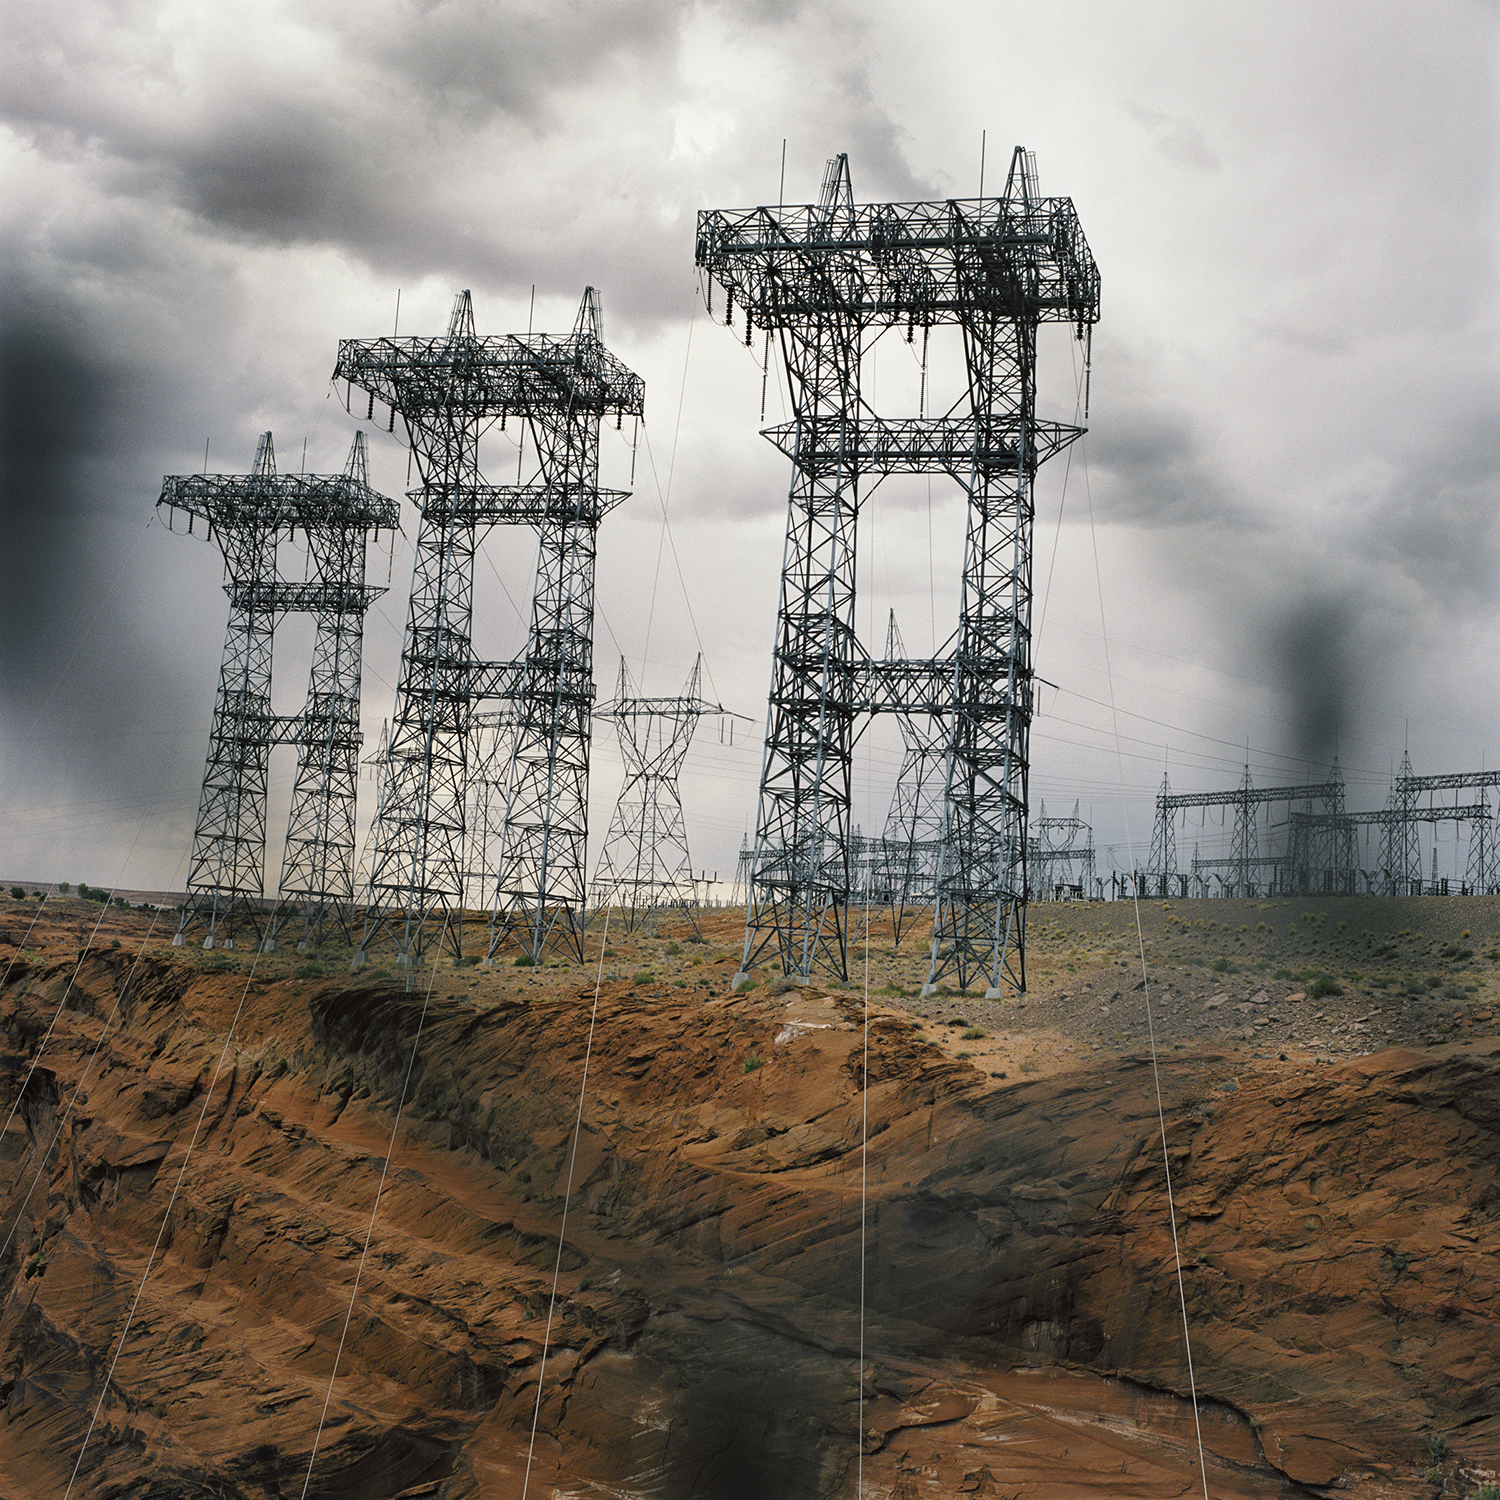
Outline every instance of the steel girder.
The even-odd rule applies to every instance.
[[[846,977],[847,906],[851,888],[849,796],[855,721],[870,712],[930,709],[947,723],[942,844],[929,986],[951,971],[965,987],[978,974],[1024,987],[1027,736],[1030,722],[1031,488],[1037,464],[1078,435],[1078,429],[1036,420],[1034,409],[1035,330],[1042,322],[1072,323],[1082,335],[1098,318],[1099,279],[1069,200],[1041,198],[1034,190],[1029,155],[1018,150],[1002,197],[941,203],[856,205],[843,155],[831,161],[818,204],[699,213],[696,263],[726,292],[726,322],[744,312],[747,338],[756,325],[776,332],[787,371],[795,422],[767,433],[794,464],[743,966],[774,949],[787,973],[809,974],[815,966]],[[969,510],[959,627],[952,656],[941,663],[872,663],[853,636],[854,555],[862,480],[892,473],[948,473],[968,492]],[[968,363],[968,410],[964,415],[889,421],[873,414],[860,388],[861,359],[884,330],[958,324]]]
[[[395,504],[368,488],[363,433],[357,433],[341,475],[281,475],[276,472],[272,436],[262,435],[250,475],[174,476],[165,479],[158,505],[203,520],[224,554],[230,614],[178,942],[198,923],[205,928],[204,946],[233,945],[241,931],[272,944],[283,910],[289,903],[302,914],[304,940],[318,935],[325,915],[336,912],[345,924],[352,900],[353,826],[359,740],[360,654],[364,612],[383,589],[365,586],[366,537],[399,522]],[[270,712],[275,623],[288,612],[313,612],[317,619],[307,701],[300,716],[282,716]],[[264,899],[268,752],[280,744],[297,744],[299,756],[278,905],[267,910]],[[303,530],[317,581],[292,583],[277,576],[277,543]]]

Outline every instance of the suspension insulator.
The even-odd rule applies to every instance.
[[[366,420],[369,421],[373,419],[374,396],[372,391],[369,395],[368,407],[367,409]]]

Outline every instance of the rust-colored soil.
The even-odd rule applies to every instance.
[[[1147,955],[1167,1146],[1165,1163],[1140,971],[1121,967],[1129,908],[1036,909],[1027,1004],[917,994],[922,944],[871,932],[871,985],[784,986],[772,971],[732,996],[742,914],[645,936],[612,932],[594,1007],[596,964],[349,976],[344,953],[221,956],[165,947],[144,913],[115,913],[81,950],[84,903],[49,903],[36,923],[19,902],[0,933],[7,1134],[1,1145],[0,1497],[86,1497],[514,1497],[730,1497],[1169,1496],[1201,1494],[1200,1439],[1214,1498],[1347,1493],[1367,1498],[1479,1495],[1500,1455],[1500,1053],[1489,1010],[1496,903],[1418,903],[1429,946],[1405,970],[1318,950],[1248,952],[1230,901],[1148,913]],[[1170,1165],[1184,1278],[1180,1303],[1164,1167]],[[1195,1423],[1182,1332],[1184,1302],[1199,1396]],[[1307,999],[1311,972],[1340,990]],[[1173,933],[1167,915],[1217,926]]]

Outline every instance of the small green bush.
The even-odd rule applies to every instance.
[[[530,967],[535,966],[536,960],[532,955],[523,953],[514,960],[513,966],[518,967]]]
[[[1314,999],[1343,994],[1342,986],[1331,976],[1320,973],[1311,978],[1307,984],[1306,993],[1308,997]]]
[[[20,886],[11,886],[10,893],[13,899],[18,900],[25,899],[26,893],[25,889]]]
[[[674,941],[668,943],[663,951],[665,956],[675,957],[680,955],[682,951],[681,945]]]
[[[65,881],[58,882],[58,889],[61,894],[68,894],[71,888],[69,882]]]
[[[757,1056],[753,1054],[746,1058],[743,1067],[744,1074],[749,1074],[759,1069],[763,1066],[762,1060]]]
[[[295,972],[295,977],[302,979],[312,979],[325,977],[325,968],[317,962],[308,962],[301,965]]]
[[[976,1040],[985,1038],[988,1033],[976,1027],[969,1027],[962,1032],[962,1040]]]
[[[643,970],[633,975],[630,982],[635,985],[647,985],[653,983],[656,977],[652,971]]]
[[[1427,1445],[1429,1453],[1435,1460],[1440,1460],[1448,1456],[1449,1449],[1445,1437],[1440,1433],[1435,1433],[1430,1434]]]

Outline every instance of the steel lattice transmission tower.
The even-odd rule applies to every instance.
[[[604,417],[641,416],[645,384],[604,349],[596,293],[588,288],[571,335],[478,336],[469,292],[459,293],[445,337],[341,341],[334,377],[361,388],[403,418],[422,483],[412,589],[371,867],[370,901],[356,965],[382,933],[396,938],[400,964],[414,963],[444,931],[458,952],[465,894],[466,819],[475,706],[487,700],[506,700],[513,715],[513,735],[493,896],[490,951],[512,939],[534,955],[557,933],[580,954],[586,895],[584,853],[592,681],[595,538],[601,517],[626,495],[598,487],[599,426]],[[496,524],[532,526],[541,534],[527,651],[515,661],[483,661],[472,650],[473,565],[481,534]],[[511,418],[524,423],[535,466],[530,482],[495,486],[484,481],[479,462],[480,433]]]
[[[230,611],[178,943],[199,923],[205,928],[204,947],[232,946],[245,930],[269,944],[287,921],[299,923],[302,942],[316,939],[330,919],[347,928],[351,919],[363,620],[369,604],[385,590],[364,583],[368,534],[398,525],[397,507],[368,486],[363,433],[357,433],[341,475],[277,474],[272,435],[262,434],[250,474],[167,477],[157,504],[205,523],[224,554]],[[277,716],[270,705],[275,625],[290,612],[312,613],[316,623],[307,701],[298,716]],[[296,744],[299,753],[278,907],[268,913],[263,899],[269,752],[279,744]],[[278,545],[301,531],[307,537],[309,577],[286,582],[278,574]]]
[[[943,829],[949,725],[946,717],[902,713],[897,716],[903,743],[903,757],[894,788],[882,838],[882,894],[892,909],[892,940],[898,944],[908,921],[930,909],[935,898]],[[886,659],[893,662],[905,658],[904,645],[892,610],[888,623]]]
[[[1036,333],[1043,323],[1070,324],[1084,337],[1099,315],[1099,277],[1070,200],[1039,196],[1029,153],[1017,148],[1002,196],[946,202],[855,204],[845,156],[831,161],[818,204],[699,212],[696,263],[726,295],[726,321],[740,308],[747,322],[777,335],[795,420],[766,432],[794,464],[743,967],[774,949],[787,973],[847,972],[851,765],[858,720],[870,712],[925,713],[948,721],[943,830],[929,986],[951,970],[963,987],[981,975],[997,993],[1003,978],[1023,989],[1028,747],[1032,702],[1030,629],[1032,486],[1038,465],[1079,436],[1082,429],[1035,418]],[[943,653],[929,661],[876,662],[855,636],[855,542],[862,491],[894,474],[947,474],[967,494],[968,514],[958,627]],[[889,419],[876,414],[862,380],[863,362],[883,333],[957,327],[965,357],[964,398],[941,416]]]
[[[595,871],[592,887],[592,908],[620,907],[627,930],[654,931],[657,916],[663,909],[682,908],[696,923],[696,905],[684,815],[676,783],[700,716],[726,713],[722,706],[699,697],[701,654],[697,659],[681,696],[652,698],[636,695],[625,660],[622,656],[616,697],[598,709],[595,716],[614,722],[627,772]]]

